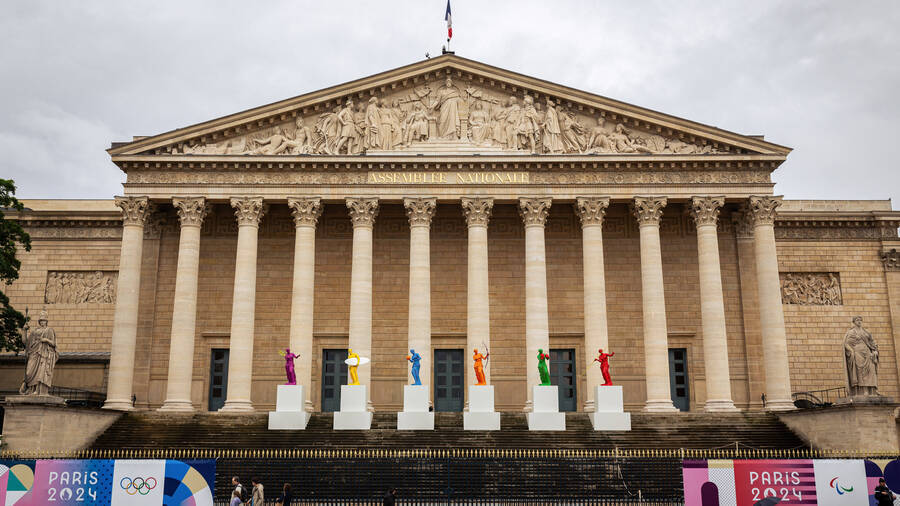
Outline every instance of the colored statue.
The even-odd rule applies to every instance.
[[[414,381],[413,385],[422,385],[419,375],[420,369],[421,356],[412,349],[410,349],[410,354],[406,357],[408,361],[412,363],[411,372]]]
[[[615,352],[609,353],[604,353],[602,348],[598,350],[599,356],[593,360],[600,363],[602,375],[604,379],[602,386],[611,386],[613,385],[609,371],[609,358],[614,356]]]
[[[300,356],[292,353],[288,347],[284,351],[279,352],[280,355],[285,358],[285,368],[287,379],[286,385],[296,385],[296,377],[294,365],[294,359]]]
[[[482,386],[486,385],[486,381],[484,371],[483,361],[487,361],[490,354],[489,352],[483,355],[479,353],[477,347],[474,351],[474,367],[476,379],[476,385]]]
[[[540,385],[543,386],[551,386],[550,376],[547,363],[546,361],[551,357],[544,353],[542,349],[538,349],[538,370],[540,377],[541,382]]]
[[[360,364],[361,360],[359,355],[353,352],[353,350],[348,348],[348,358],[345,363],[348,363],[348,367],[349,379],[348,385],[360,385],[358,377],[357,369]]]

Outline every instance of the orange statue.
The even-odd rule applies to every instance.
[[[490,354],[489,352],[485,355],[479,354],[477,347],[474,351],[474,367],[476,378],[476,385],[482,386],[486,385],[486,381],[484,373],[483,360],[487,360]]]

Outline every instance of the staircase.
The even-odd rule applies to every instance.
[[[594,432],[586,414],[567,412],[567,430],[563,432],[530,432],[524,413],[501,413],[501,430],[495,432],[463,431],[462,413],[435,413],[435,431],[396,431],[396,413],[375,413],[371,431],[333,431],[331,413],[317,413],[313,415],[306,430],[288,431],[268,431],[266,414],[226,415],[211,413],[200,413],[186,416],[146,412],[125,414],[94,442],[92,449],[273,449],[296,448],[400,449],[423,448],[566,449],[707,449],[725,447],[735,448],[735,441],[742,447],[785,449],[805,447],[805,443],[770,413],[698,414],[680,414],[668,415],[633,413],[631,432]]]

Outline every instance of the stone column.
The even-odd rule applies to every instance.
[[[298,384],[303,386],[307,396],[311,396],[311,386],[313,343],[314,299],[315,255],[315,235],[317,221],[323,210],[319,197],[309,198],[288,198],[288,205],[291,209],[295,225],[295,241],[289,342],[292,352],[300,356],[295,362],[295,370]],[[305,400],[307,411],[314,411],[310,397]]]
[[[431,348],[430,247],[430,224],[436,208],[437,198],[404,198],[404,206],[410,222],[410,262],[409,285],[408,342],[408,348],[413,349],[423,357],[420,367],[420,379],[424,385],[431,385],[432,378],[431,373],[432,356]]]
[[[633,211],[639,225],[640,232],[642,303],[647,400],[644,410],[650,412],[668,412],[676,410],[671,399],[668,359],[667,327],[659,227],[663,211],[668,199],[664,197],[635,197]]]
[[[601,198],[576,198],[575,210],[582,222],[583,245],[584,307],[584,338],[586,366],[587,392],[585,396],[584,411],[591,412],[595,410],[594,388],[604,383],[600,367],[592,363],[600,348],[608,351],[608,333],[604,257],[602,227],[604,216],[609,204],[609,197]]]
[[[102,408],[127,411],[132,410],[133,380],[139,301],[140,281],[144,226],[152,209],[148,197],[115,197],[115,204],[123,210],[123,228],[117,286],[117,297],[111,341],[110,363],[108,377],[107,398]]]
[[[347,198],[346,202],[353,225],[353,234],[349,328],[349,347],[362,357],[372,358],[372,301],[373,295],[372,286],[373,236],[374,221],[378,213],[378,198]],[[371,392],[372,386],[370,381],[373,362],[358,368],[359,384],[367,386],[367,405],[371,410]]]
[[[259,224],[266,210],[262,197],[232,197],[231,202],[238,224],[238,234],[230,338],[230,350],[226,401],[220,412],[238,412],[253,411],[251,397],[256,288],[257,245]]]
[[[468,227],[467,282],[467,341],[464,356],[466,386],[464,395],[468,395],[468,385],[476,384],[471,356],[476,348],[483,354],[490,351],[490,316],[488,250],[488,223],[492,212],[493,198],[476,198],[462,197],[461,203]],[[490,386],[490,367],[484,367],[485,382]],[[491,364],[488,358],[487,365]]]
[[[172,202],[178,214],[181,225],[175,285],[169,355],[166,399],[159,411],[182,411],[189,412],[194,410],[191,398],[191,393],[194,359],[195,332],[200,249],[200,235],[202,222],[209,210],[204,197],[175,197]]]
[[[782,303],[774,227],[776,210],[781,204],[781,197],[761,196],[751,196],[749,202],[749,206],[753,227],[761,329],[766,382],[766,410],[786,410],[795,409],[792,402],[787,350],[787,341]]]
[[[690,211],[697,228],[700,298],[701,306],[701,319],[706,380],[705,411],[736,411],[731,394],[729,359],[719,253],[717,224],[719,212],[725,201],[725,197],[692,197]]]
[[[546,273],[545,232],[545,223],[553,200],[547,196],[541,198],[519,198],[519,211],[525,226],[525,274],[526,322],[525,351],[527,355],[526,368],[527,399],[525,410],[530,412],[533,408],[533,387],[539,384],[537,352],[541,349],[548,354],[550,353]]]

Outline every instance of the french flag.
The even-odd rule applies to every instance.
[[[447,6],[445,16],[445,21],[447,22],[448,42],[452,37],[452,22],[451,13],[450,0],[447,0]]]

